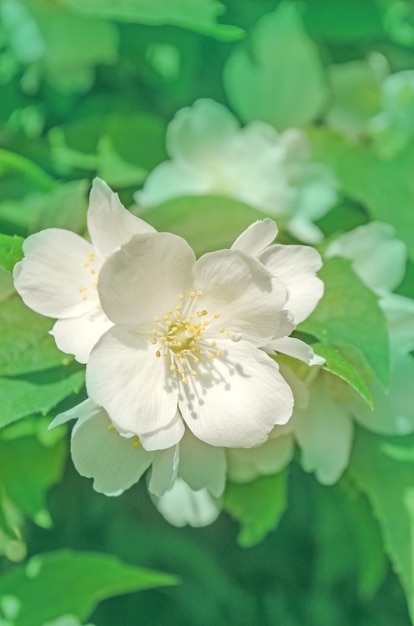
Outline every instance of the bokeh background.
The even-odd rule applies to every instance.
[[[138,213],[133,197],[154,167],[166,159],[165,129],[178,110],[206,97],[226,105],[243,124],[260,119],[280,131],[296,126],[306,133],[313,159],[331,168],[339,190],[332,210],[318,221],[326,236],[378,219],[391,223],[411,254],[399,293],[414,298],[414,6],[405,0],[310,0],[299,2],[268,0],[122,0],[0,0],[0,233],[24,237],[50,225],[83,232],[91,180],[100,175]],[[364,496],[355,491],[347,474],[334,487],[321,486],[295,462],[290,465],[286,485],[273,476],[260,478],[243,492],[247,510],[240,516],[230,505],[215,523],[205,528],[174,528],[159,515],[142,483],[115,499],[94,493],[90,480],[79,477],[68,458],[68,437],[64,430],[45,432],[55,412],[73,405],[84,397],[82,368],[70,360],[62,362],[45,338],[51,322],[15,305],[1,309],[0,392],[4,419],[0,439],[0,569],[0,625],[33,626],[44,624],[41,606],[56,604],[56,616],[74,612],[60,600],[65,589],[64,564],[35,592],[26,592],[27,617],[18,618],[10,585],[24,589],[23,567],[28,557],[65,549],[96,552],[121,558],[122,562],[178,576],[178,584],[112,597],[133,589],[102,582],[92,591],[77,616],[99,626],[146,624],[180,626],[237,625],[330,626],[410,626],[407,603],[397,574],[383,550],[380,527]],[[200,200],[189,222],[187,210],[141,213],[158,227],[188,235],[200,253],[217,245],[228,245],[240,229],[227,209],[221,217]],[[256,513],[275,490],[284,490],[281,509]],[[0,274],[1,300],[13,293],[9,274]],[[50,367],[35,371],[35,358],[48,362]],[[92,565],[84,579],[97,577]]]

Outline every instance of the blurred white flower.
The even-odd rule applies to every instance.
[[[210,99],[200,99],[191,106],[180,110],[168,126],[166,139],[167,151],[171,160],[160,164],[149,175],[142,190],[136,193],[135,199],[143,207],[153,206],[172,198],[187,195],[203,195],[214,194],[234,197],[274,217],[287,218],[290,232],[303,241],[314,243],[322,239],[322,234],[313,222],[324,215],[335,204],[337,183],[331,171],[323,165],[311,162],[309,148],[305,134],[297,129],[289,129],[281,133],[263,122],[252,122],[242,129],[233,114],[222,105]]]
[[[392,293],[404,275],[407,255],[405,245],[395,238],[394,230],[389,224],[372,222],[338,237],[328,246],[326,256],[342,256],[352,261],[354,269],[364,283],[380,296],[379,303],[387,318],[390,341],[391,373],[389,392],[385,392],[377,380],[369,386],[375,404],[373,412],[348,384],[328,372],[315,368],[301,374],[301,379],[289,368],[281,365],[281,372],[293,391],[295,400],[293,416],[285,426],[276,426],[265,445],[251,450],[227,450],[228,464],[228,476],[233,480],[242,482],[254,479],[257,475],[277,472],[287,465],[293,456],[295,440],[301,449],[301,464],[306,471],[313,472],[322,484],[333,484],[339,479],[348,464],[353,442],[354,421],[374,432],[387,435],[405,435],[414,432],[414,414],[412,406],[412,382],[414,378],[414,359],[410,353],[414,348],[414,300]]]
[[[71,231],[54,228],[44,230],[28,237],[23,244],[24,259],[15,266],[14,273],[15,288],[24,300],[25,304],[40,314],[57,319],[51,332],[55,339],[57,346],[64,352],[74,355],[79,362],[85,363],[92,348],[101,336],[112,324],[101,309],[97,288],[99,272],[107,257],[122,244],[138,233],[153,232],[153,228],[140,219],[134,216],[122,206],[117,195],[100,179],[95,179],[91,192],[87,218],[88,229],[91,243]]]
[[[111,255],[101,270],[98,287],[102,308],[114,325],[101,339],[91,353],[86,374],[88,394],[99,405],[104,407],[117,430],[146,437],[146,449],[164,449],[177,443],[184,434],[185,424],[196,437],[208,444],[226,447],[251,447],[264,442],[274,425],[285,423],[291,415],[293,402],[291,390],[279,372],[278,364],[262,349],[271,341],[288,336],[294,327],[293,316],[285,307],[287,291],[283,283],[269,273],[258,260],[239,250],[223,250],[207,254],[196,261],[194,253],[182,238],[166,233],[151,233],[136,236]]]

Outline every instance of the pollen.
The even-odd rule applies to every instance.
[[[115,430],[115,428],[113,424],[112,423],[107,426],[107,430],[111,432]]]
[[[138,436],[134,436],[133,439],[133,447],[136,449],[138,449],[140,445],[140,441]]]
[[[177,300],[170,308],[166,309],[164,314],[152,317],[154,325],[150,332],[149,340],[152,345],[156,346],[155,357],[165,357],[168,374],[183,385],[194,385],[193,379],[199,374],[199,368],[216,357],[223,357],[223,352],[218,344],[219,333],[226,333],[225,327],[209,331],[207,336],[207,330],[211,321],[220,317],[220,312],[210,312],[198,304],[197,300],[203,296],[203,290],[192,290],[185,293],[178,294]],[[214,331],[217,335],[217,339],[211,335]],[[230,330],[226,335],[231,336]]]

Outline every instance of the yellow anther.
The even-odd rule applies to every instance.
[[[210,351],[207,356],[208,356],[208,360],[209,358],[210,360],[214,358],[214,353],[213,355]]]
[[[94,252],[89,252],[88,255],[89,260],[92,261],[93,261],[95,257],[94,256]]]
[[[163,319],[164,321],[168,321],[169,320],[168,316],[164,316]]]
[[[197,312],[197,316],[200,317],[204,317],[202,316],[208,315],[208,311],[204,309],[202,310]]]
[[[113,430],[114,432],[115,428],[113,424],[109,424],[107,427],[108,431],[112,432]]]
[[[194,298],[196,295],[197,294],[193,291],[190,291],[189,294],[190,298]]]
[[[183,377],[181,380],[182,383],[184,384],[188,384],[189,381],[187,377]]]
[[[181,311],[181,306],[177,305],[175,307],[176,312],[177,311]]]
[[[181,367],[177,369],[178,373],[182,375],[183,373],[184,375],[184,368],[181,368]]]
[[[190,372],[193,377],[197,375],[197,372],[195,370],[191,370]]]
[[[169,315],[172,315],[173,312],[172,309],[168,309],[167,312]]]
[[[217,319],[221,316],[220,315],[219,313],[215,313],[214,316],[215,319]]]
[[[222,328],[219,328],[219,332],[222,333],[224,333],[225,330],[224,327],[220,327]]]
[[[89,272],[93,275],[97,274],[95,273],[97,272],[93,269]]]
[[[171,363],[169,368],[171,372],[172,371],[175,371],[176,369],[176,367],[174,363]]]
[[[217,346],[217,342],[215,341],[213,341],[210,343],[211,347],[215,347]]]
[[[193,359],[195,363],[199,363],[200,359],[198,357],[194,357],[194,359]]]
[[[140,441],[138,436],[134,436],[133,439],[133,447],[136,449],[138,449],[140,445]]]
[[[88,262],[86,262],[82,265],[86,268],[90,266],[90,263]]]
[[[199,297],[203,295],[203,291],[199,290],[197,290],[196,295]]]
[[[222,357],[223,356],[223,352],[222,350],[218,350],[216,353],[217,358],[218,357]]]
[[[178,300],[181,301],[185,300],[184,299],[184,295],[182,294],[181,294],[178,296]]]
[[[151,340],[151,342],[153,345],[157,344],[157,340],[154,336]]]
[[[226,333],[227,337],[231,338],[233,334],[233,332],[231,331],[229,331]]]
[[[181,364],[185,364],[186,363],[186,359],[183,357],[182,356],[179,360]]]
[[[155,329],[152,329],[151,333],[154,335],[158,334],[157,333],[157,329],[153,328]]]
[[[83,292],[87,290],[87,287],[85,286],[81,286],[80,288],[79,286],[79,291],[82,292]]]
[[[160,351],[156,351],[156,354],[155,352],[156,357],[159,357],[157,358],[161,357],[161,352]]]
[[[153,321],[156,323],[159,323],[160,320],[159,317],[153,317]]]

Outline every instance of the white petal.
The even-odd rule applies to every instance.
[[[328,383],[328,376],[334,385],[338,386],[338,395],[341,396],[341,387],[346,384],[329,374],[322,372],[312,384],[309,405],[305,411],[295,411],[293,418],[294,424],[294,434],[302,450],[301,463],[305,471],[314,472],[321,483],[328,485],[335,483],[340,477],[348,465],[353,439],[353,423],[349,403],[336,399],[332,392],[332,388]]]
[[[371,222],[342,235],[329,245],[326,252],[327,259],[333,256],[341,256],[352,261],[354,270],[365,284],[375,292],[381,294],[394,289],[401,281],[404,275],[407,256],[406,244],[396,238],[394,228],[389,224],[378,222]]]
[[[387,318],[390,338],[391,349],[393,353],[406,354],[410,351],[414,350],[414,299],[409,298],[398,294],[390,293],[380,298],[379,303]]]
[[[96,290],[93,286],[93,276],[90,271],[99,272],[100,263],[96,261],[89,261],[88,255],[94,252],[91,244],[73,232],[60,229],[46,229],[27,238],[23,245],[25,258],[15,266],[14,273],[15,288],[28,306],[37,312],[50,317],[59,318],[68,318],[77,316],[95,308],[98,302],[98,295]]]
[[[64,352],[69,354],[73,354],[78,362],[82,363],[86,363],[93,348],[102,335],[113,325],[99,307],[87,312],[75,318],[63,319],[57,321],[50,332],[54,337],[58,348]]]
[[[200,99],[194,103],[192,107],[187,107],[178,111],[167,130],[167,150],[171,157],[180,161],[195,164],[199,168],[208,167],[210,163],[219,157],[224,147],[235,135],[239,129],[238,121],[224,106],[210,99]]]
[[[302,361],[310,365],[323,365],[326,361],[324,358],[314,353],[313,349],[306,343],[296,338],[288,337],[283,337],[272,341],[265,347],[267,348],[292,357]]]
[[[104,407],[117,428],[139,435],[149,433],[167,427],[176,416],[177,406],[177,392],[169,382],[165,360],[156,357],[154,348],[148,338],[133,334],[114,326],[105,334],[92,352],[86,368],[86,382],[89,396],[99,405]],[[171,438],[170,447],[176,443],[177,430],[170,429]]]
[[[179,412],[177,411],[176,415],[170,423],[165,427],[158,430],[140,435],[140,439],[143,446],[146,450],[163,450],[170,447],[172,440],[179,442],[184,434],[185,428],[183,421]]]
[[[68,410],[57,415],[49,425],[48,430],[58,426],[64,424],[73,419],[80,419],[89,417],[95,411],[99,411],[99,407],[91,400],[88,398],[83,402]]]
[[[199,306],[207,310],[210,315],[219,314],[220,318],[211,320],[208,332],[212,334],[217,333],[220,327],[224,327],[226,331],[240,333],[249,341],[257,345],[264,345],[277,334],[280,322],[278,314],[284,307],[286,292],[284,285],[279,281],[273,278],[257,260],[237,250],[222,250],[215,252],[209,253],[200,258],[195,267],[195,283],[198,289],[202,290],[204,295],[199,299]],[[295,327],[291,323],[289,333]]]
[[[385,393],[380,384],[375,382],[371,387],[374,403],[374,409],[372,412],[362,401],[354,413],[355,419],[366,428],[376,433],[388,435],[406,435],[414,432],[413,386],[414,376],[414,358],[409,354],[398,354],[392,361],[389,393]]]
[[[266,219],[253,223],[236,239],[231,248],[236,250],[240,250],[245,253],[256,257],[269,245],[273,242],[277,235],[278,231],[277,225],[273,220],[266,218]]]
[[[145,323],[147,330],[152,328],[154,316],[164,317],[168,308],[173,308],[178,302],[178,295],[188,292],[192,284],[192,272],[195,261],[195,255],[183,238],[167,233],[152,233],[145,235],[136,235],[119,250],[112,254],[103,266],[100,275],[98,287],[103,309],[112,321],[136,326]]]
[[[253,447],[264,442],[274,425],[287,422],[292,412],[293,400],[291,389],[280,374],[277,364],[263,352],[242,341],[235,343],[229,341],[228,346],[222,357],[211,360],[201,360],[199,364],[198,375],[190,380],[188,385],[182,385],[183,398],[179,398],[180,410],[188,426],[196,437],[214,446],[231,447]]]
[[[290,310],[293,314],[296,325],[307,318],[316,306],[323,294],[324,287],[322,281],[315,275],[322,265],[322,260],[318,252],[312,247],[291,245],[287,246],[275,244],[264,251],[260,256],[260,260],[270,272],[286,285],[288,293],[284,308]]]
[[[208,525],[215,521],[221,512],[221,507],[218,501],[211,496],[207,490],[193,491],[182,479],[177,478],[172,489],[155,501],[155,505],[159,511],[168,522],[178,527],[182,527],[186,525],[190,525],[194,527],[200,527]]]
[[[270,439],[259,447],[248,449],[227,449],[227,456],[228,466],[227,475],[229,480],[236,482],[248,482],[253,480],[259,476],[275,474],[281,471],[289,464],[293,457],[294,449],[294,440],[292,435],[287,435]]]
[[[187,429],[183,438],[180,443],[180,457],[178,474],[183,478],[190,488],[196,491],[205,488],[214,496],[218,497],[222,495],[225,486],[226,464],[225,452],[223,448],[214,447],[204,443],[198,439]]]
[[[164,450],[155,452],[153,453],[154,457],[148,488],[151,493],[157,497],[161,496],[167,491],[171,489],[177,476],[177,472],[179,459],[179,450],[177,445]]]
[[[98,492],[111,496],[119,495],[139,480],[142,475],[152,462],[153,454],[147,452],[140,447],[136,450],[133,439],[123,437],[114,430],[110,431],[111,422],[103,409],[96,409],[89,417],[84,417],[77,422],[72,432],[71,445],[72,458],[77,471],[83,476],[94,479],[93,487]]]
[[[143,189],[134,194],[135,201],[142,207],[147,207],[154,206],[170,199],[182,196],[208,194],[211,186],[211,175],[203,170],[195,170],[188,164],[184,164],[180,162],[169,161],[160,164],[151,172],[145,182]]]

